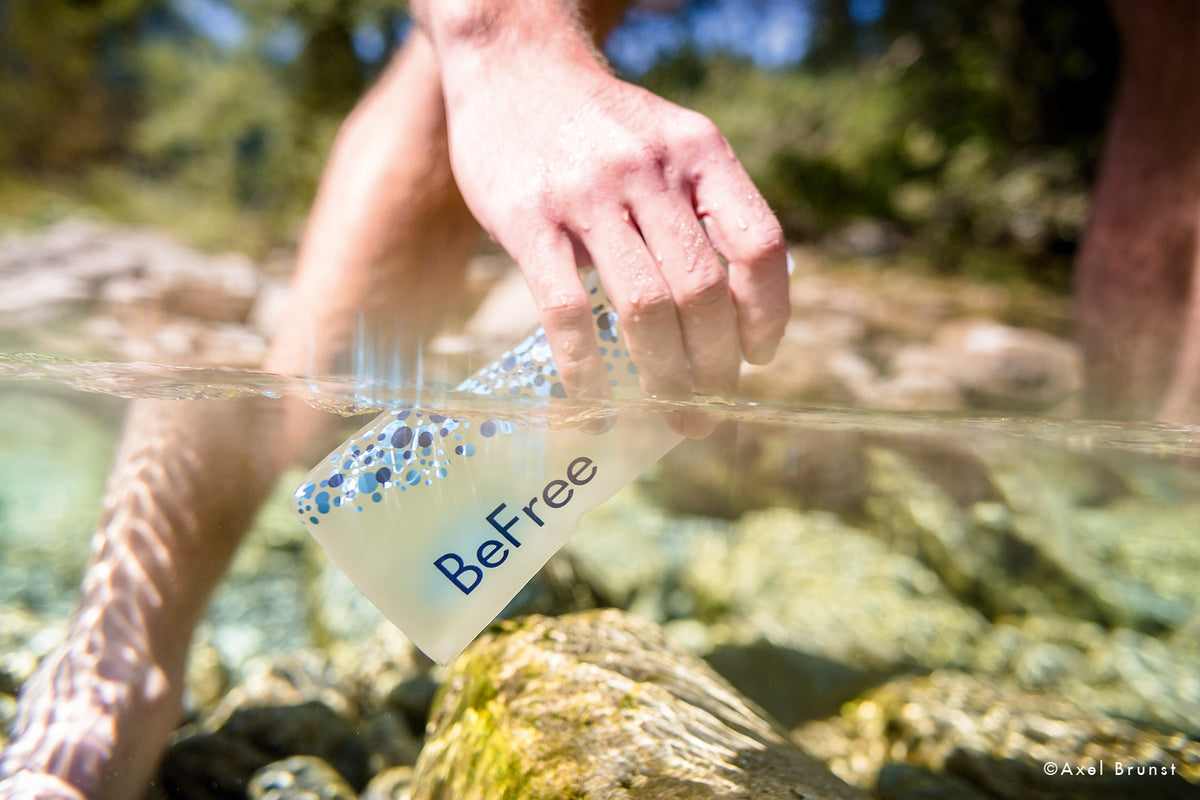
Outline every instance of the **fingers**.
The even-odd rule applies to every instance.
[[[617,214],[607,225],[598,226],[586,234],[583,243],[591,254],[606,290],[621,321],[621,328],[629,354],[637,368],[643,391],[652,396],[683,397],[693,388],[673,294],[630,216],[625,212]]]
[[[532,257],[525,259],[527,273],[567,393],[576,396],[608,396],[608,383],[595,341],[590,309],[575,268],[582,248],[596,266],[620,319],[629,353],[637,367],[644,392],[655,396],[682,397],[693,391],[712,394],[728,393],[736,387],[741,351],[748,344],[768,360],[780,333],[748,330],[769,314],[787,314],[787,278],[781,249],[779,265],[758,262],[740,274],[753,278],[742,296],[751,300],[740,304],[733,274],[727,274],[694,209],[688,192],[681,188],[673,201],[643,209],[644,231],[629,211],[617,209],[573,238],[564,229],[547,238]],[[778,270],[783,284],[777,289],[758,275]],[[764,286],[773,289],[777,297],[759,298]],[[740,318],[744,312],[753,316],[749,322]]]
[[[521,260],[522,269],[538,307],[541,321],[564,389],[569,396],[603,398],[611,396],[610,384],[595,335],[590,303],[577,271],[574,244],[563,230],[551,229],[540,237],[528,255]]]
[[[694,215],[686,222],[687,206],[679,204],[680,228],[689,231],[684,238],[663,238],[661,267],[628,213],[616,213],[580,242],[594,262],[621,322],[624,343],[637,368],[643,391],[652,396],[683,397],[695,388],[712,393],[729,389],[737,382],[738,346],[733,335],[735,314],[723,270]],[[600,357],[591,307],[575,267],[578,255],[565,231],[546,238],[524,262],[530,287],[539,304],[543,325],[565,390],[572,396],[606,397],[611,393],[607,368]],[[716,422],[704,415],[675,413],[667,421],[677,433],[696,438],[710,434]]]
[[[703,221],[710,239],[727,261],[729,286],[737,312],[739,338],[743,355],[749,363],[764,364],[771,360],[782,336],[790,311],[785,239],[780,225],[723,138],[713,127],[710,133],[716,136],[709,145],[716,155],[705,160],[706,167],[693,175],[693,191],[696,213]]]
[[[736,385],[739,360],[735,313],[725,273],[686,197],[680,193],[673,209],[656,210],[645,230],[639,230],[633,217],[625,210],[612,223],[584,239],[621,321],[625,344],[637,368],[643,391],[654,396],[681,397],[693,390],[708,393],[730,392]],[[704,414],[678,413],[669,415],[668,423],[677,433],[694,438],[705,438],[715,428],[716,420]]]
[[[740,358],[739,339],[733,334],[737,329],[737,313],[734,306],[726,273],[688,199],[681,197],[669,217],[670,224],[644,227],[642,236],[671,293],[676,311],[690,373],[692,390],[706,394],[726,394],[736,389]]]
[[[587,258],[596,268],[622,323],[626,344],[645,393],[678,398],[694,391],[720,395],[735,389],[741,358],[756,364],[772,359],[790,312],[785,243],[779,224],[716,128],[699,114],[673,114],[672,135],[658,141],[634,140],[636,147],[625,146],[616,179],[567,180],[570,191],[548,187],[532,209],[553,233],[540,236],[537,251],[520,259],[542,313],[542,319],[565,389],[570,395],[609,396],[609,384],[594,336],[590,307],[575,268]]]

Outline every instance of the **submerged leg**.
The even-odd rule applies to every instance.
[[[1100,416],[1148,418],[1161,414],[1163,401],[1174,383],[1182,393],[1187,381],[1195,391],[1200,359],[1195,340],[1200,321],[1193,307],[1200,298],[1192,284],[1197,261],[1197,232],[1200,228],[1200,62],[1195,55],[1200,39],[1200,6],[1188,0],[1111,0],[1122,46],[1121,75],[1093,200],[1093,211],[1077,262],[1077,315],[1088,383],[1088,412]],[[1193,354],[1181,360],[1180,345],[1186,338],[1193,343],[1185,349]]]
[[[140,797],[169,732],[178,724],[183,673],[190,636],[251,517],[275,477],[275,465],[269,457],[253,457],[269,443],[260,402],[244,401],[141,401],[134,403],[107,490],[101,519],[81,591],[81,603],[64,643],[41,664],[37,673],[23,687],[11,745],[0,764],[0,795],[45,798],[75,796],[123,798]]]

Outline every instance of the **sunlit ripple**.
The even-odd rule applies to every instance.
[[[44,381],[78,390],[128,399],[229,399],[245,397],[298,398],[317,408],[346,416],[418,406],[461,417],[504,417],[531,423],[576,424],[629,409],[665,412],[703,412],[722,420],[794,428],[947,438],[1013,438],[1073,450],[1108,448],[1167,456],[1200,456],[1200,429],[1144,422],[1119,422],[1021,416],[826,408],[791,404],[696,396],[680,400],[651,398],[617,400],[541,399],[503,399],[455,391],[450,385],[421,382],[379,386],[348,378],[317,379],[238,369],[185,367],[143,362],[102,362],[67,359],[32,353],[0,354],[0,381]]]

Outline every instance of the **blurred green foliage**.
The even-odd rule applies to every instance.
[[[846,232],[866,224],[886,233],[884,251],[899,244],[939,270],[1006,279],[1017,271],[1044,283],[1061,286],[1086,217],[1087,199],[1116,63],[1115,39],[1102,5],[1057,0],[886,0],[871,21],[856,20],[852,0],[796,0],[810,4],[814,25],[810,50],[800,67],[777,73],[686,49],[641,80],[650,88],[709,115],[725,132],[793,238],[831,243],[851,241]],[[345,113],[382,67],[404,31],[404,4],[396,0],[221,0],[240,23],[225,41],[199,30],[178,0],[0,0],[0,214],[27,204],[40,220],[48,207],[72,214],[78,201],[93,203],[119,219],[167,225],[202,243],[256,251],[295,240],[333,136]]]
[[[160,5],[159,0],[96,0],[86,3],[69,0],[0,0],[0,149],[0,166],[10,169],[19,167],[49,170],[69,170],[99,158],[113,157],[121,152],[137,108],[137,77],[132,70],[142,19],[152,16]]]
[[[646,86],[707,114],[725,133],[792,238],[835,241],[849,228],[868,220],[939,271],[996,279],[1022,277],[1062,288],[1068,283],[1070,260],[1086,221],[1089,189],[1098,156],[1117,60],[1115,37],[1102,7],[1060,0],[888,0],[883,16],[871,26],[854,26],[846,0],[822,0],[812,50],[799,69],[767,74],[743,63],[703,59],[689,50],[645,77]],[[891,247],[877,235],[858,247]]]
[[[80,204],[94,204],[116,219],[165,226],[201,244],[259,252],[295,240],[337,127],[397,44],[405,18],[405,4],[399,0],[222,0],[239,24],[219,37],[201,29],[179,9],[192,4],[163,0],[0,0],[0,112],[8,123],[0,127],[0,196],[0,210],[11,216],[26,208],[25,223],[38,223],[59,214],[75,215]],[[365,59],[353,36],[365,30],[377,33],[379,58]]]

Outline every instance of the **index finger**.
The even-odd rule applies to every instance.
[[[606,398],[612,396],[609,378],[596,341],[590,301],[577,269],[574,246],[565,231],[558,230],[545,236],[519,264],[538,308],[540,319],[558,371],[558,376],[567,395],[573,397]]]

